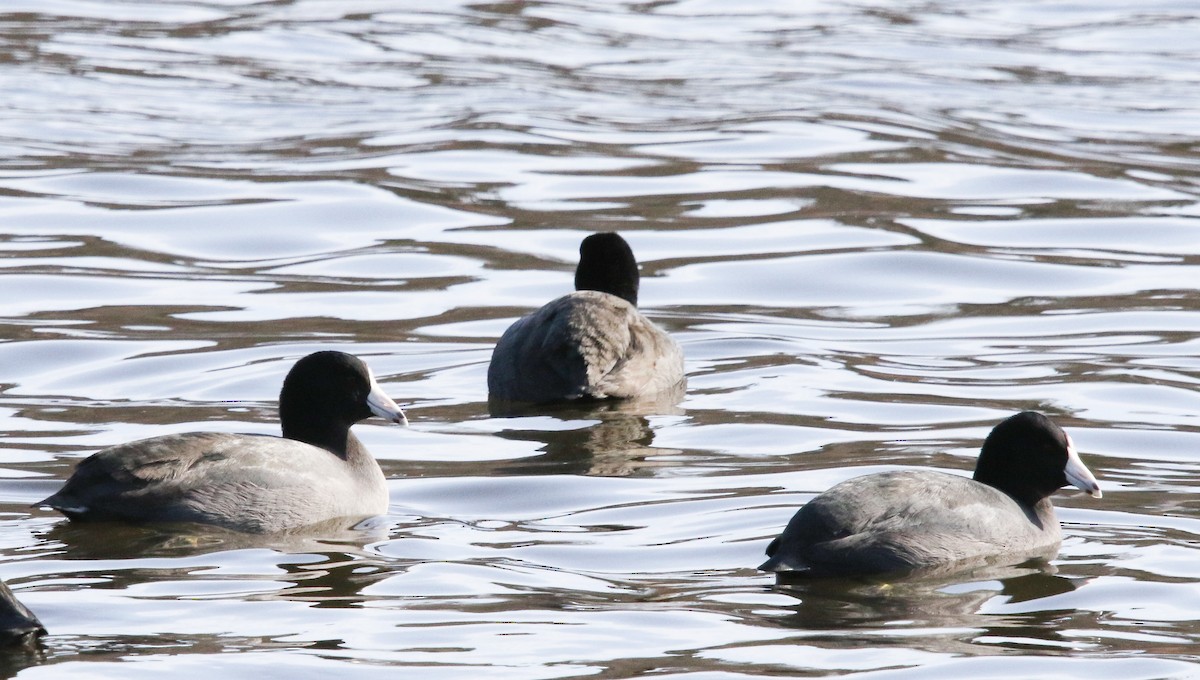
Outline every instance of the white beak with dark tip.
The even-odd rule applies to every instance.
[[[1080,458],[1069,435],[1067,439],[1068,447],[1068,455],[1064,473],[1067,480],[1071,485],[1088,493],[1093,497],[1100,498],[1102,494],[1098,482],[1091,471],[1086,467]]]
[[[404,412],[383,390],[368,367],[367,371],[371,389],[367,397],[367,404],[372,413],[393,423],[405,426],[409,424]]]

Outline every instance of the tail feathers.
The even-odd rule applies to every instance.
[[[56,493],[45,499],[31,505],[31,507],[40,508],[48,508],[56,510],[60,512],[69,518],[74,518],[88,513],[88,507],[78,500],[61,496],[61,493]]]
[[[794,555],[783,554],[777,553],[761,564],[758,569],[762,571],[779,573],[788,572],[808,572],[812,567]]]
[[[757,568],[762,571],[780,573],[787,572],[805,572],[810,570],[811,566],[805,562],[793,551],[789,550],[782,543],[781,539],[777,537],[768,546],[765,553],[770,557]]]

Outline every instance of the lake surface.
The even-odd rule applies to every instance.
[[[581,2],[416,3],[386,0],[4,0],[0,15],[0,575],[48,626],[40,654],[4,654],[0,667],[23,678],[683,678],[1158,678],[1200,676],[1200,382],[1200,15],[1194,2]],[[413,421],[407,430],[369,420],[355,427],[388,474],[392,512],[370,527],[274,538],[75,526],[31,504],[51,493],[89,452],[130,439],[197,429],[275,433],[278,385],[297,357],[329,347],[361,355]],[[1055,497],[1066,540],[1054,562],[932,580],[825,582],[784,589],[754,568],[794,510],[822,489],[856,474],[908,466],[969,473],[983,436],[1000,419],[1025,408],[1047,412],[1068,430],[1105,490],[1102,500],[1065,490]],[[623,232],[643,264],[642,308],[684,345],[690,385],[679,404],[562,409],[507,418],[488,414],[485,374],[493,342],[514,318],[569,290],[579,240],[597,229]]]

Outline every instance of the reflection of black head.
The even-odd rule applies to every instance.
[[[638,265],[631,249],[625,240],[617,233],[608,232],[593,234],[584,239],[580,247],[580,258],[575,277],[575,290],[592,290],[608,293],[624,299],[633,305],[637,305],[639,282]]]
[[[1069,483],[1065,475],[1069,446],[1067,435],[1047,417],[1036,412],[1026,411],[1008,418],[993,429],[984,442],[974,474],[975,480],[998,489],[1026,505],[1032,506]]]
[[[1041,571],[1002,580],[1002,593],[1008,597],[1010,603],[1024,602],[1066,593],[1074,591],[1077,586],[1073,580]]]

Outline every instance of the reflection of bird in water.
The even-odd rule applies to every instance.
[[[676,405],[678,399],[673,390],[659,399],[624,401],[594,401],[530,408],[530,415],[538,414],[545,417],[517,419],[514,424],[546,424],[540,429],[507,429],[496,432],[496,436],[515,441],[543,442],[542,455],[512,462],[496,470],[503,474],[575,474],[599,476],[628,476],[640,469],[659,467],[675,464],[651,459],[680,452],[651,446],[654,436],[647,414],[682,413]],[[506,404],[504,414],[510,416],[520,415]],[[581,427],[562,428],[562,424],[581,425],[588,421],[593,421]]]
[[[636,259],[625,240],[615,232],[588,235],[580,246],[580,258],[575,277],[576,291],[556,299],[512,324],[497,342],[488,370],[489,400],[540,403],[580,399],[633,398],[657,394],[685,383],[683,353],[676,342],[637,310],[639,279]]]
[[[126,569],[101,568],[108,588],[128,589],[158,578],[180,581],[181,574],[189,575],[184,580],[208,581],[229,578],[245,580],[261,575],[267,583],[258,598],[310,601],[320,606],[344,606],[345,600],[363,601],[362,589],[395,573],[397,560],[385,560],[365,546],[388,538],[391,523],[377,518],[359,525],[331,522],[308,526],[300,531],[257,536],[209,526],[192,524],[171,526],[112,523],[81,525],[69,523],[58,524],[44,535],[47,543],[61,543],[64,575],[72,574],[70,564],[79,564],[79,573],[87,573],[95,562],[105,565],[116,559],[129,561]],[[263,560],[270,566],[266,573],[251,565],[249,573],[244,571],[247,561]],[[231,566],[229,577],[212,569],[228,562]],[[178,587],[186,596],[189,586],[183,582]],[[253,551],[253,556],[237,554],[241,551]]]
[[[361,551],[365,545],[387,538],[391,526],[383,516],[361,521],[355,518],[339,518],[306,526],[296,530],[265,535],[244,533],[213,526],[191,523],[169,524],[130,524],[122,522],[87,523],[58,523],[43,535],[46,542],[61,544],[65,551],[62,557],[69,560],[96,560],[191,556],[232,550],[265,548],[293,554],[326,552],[333,550],[352,552]]]
[[[1037,625],[1029,625],[1031,615],[1037,622],[1037,612],[1012,619],[980,614],[980,608],[997,597],[1006,598],[1008,602],[1025,602],[1073,591],[1077,586],[1073,580],[1055,575],[1053,566],[1040,560],[1032,560],[1022,565],[985,567],[951,576],[906,578],[890,581],[864,577],[858,578],[798,579],[779,586],[777,590],[799,598],[792,615],[766,620],[775,625],[806,630],[833,630],[864,625],[908,621],[914,626],[961,627],[976,628],[994,626],[1005,629],[1007,635],[1021,634],[1036,638],[1045,635]],[[1047,611],[1044,618],[1048,620],[1057,615],[1056,611]],[[1022,633],[1015,632],[1027,627],[1031,629]],[[1053,632],[1053,625],[1044,629]]]

